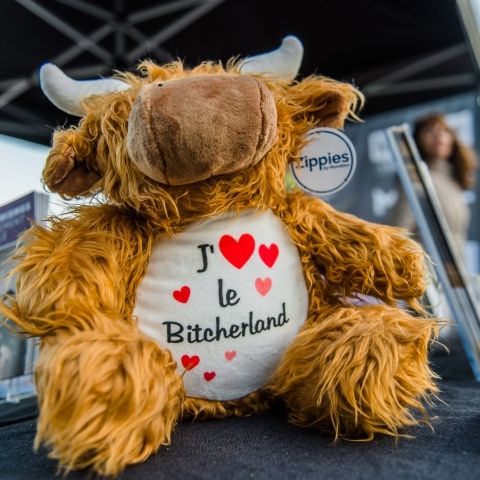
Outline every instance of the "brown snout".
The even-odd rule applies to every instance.
[[[273,95],[261,81],[249,76],[207,75],[168,81],[164,83],[153,83],[143,87],[134,104],[129,117],[127,147],[131,159],[144,174],[163,184],[180,185],[196,182],[216,175],[234,172],[255,164],[262,159],[272,146],[276,138],[277,114]]]

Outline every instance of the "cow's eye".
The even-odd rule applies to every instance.
[[[162,87],[164,84],[160,82],[161,83],[157,83],[158,88],[159,87]]]

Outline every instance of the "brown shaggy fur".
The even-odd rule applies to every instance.
[[[323,311],[321,316],[313,315],[288,350],[271,381],[268,390],[284,399],[289,410],[292,422],[305,426],[311,426],[334,431],[336,437],[342,436],[372,439],[377,432],[393,435],[397,434],[399,426],[414,425],[417,421],[409,409],[424,411],[421,401],[431,387],[432,374],[426,362],[428,343],[432,333],[432,326],[427,322],[423,322],[395,308],[380,306],[366,306],[360,309],[332,307]]]
[[[36,445],[46,443],[65,470],[91,466],[100,474],[117,475],[126,465],[141,461],[169,441],[174,424],[181,415],[203,419],[255,413],[267,409],[273,400],[283,400],[294,423],[330,430],[337,436],[372,438],[376,432],[397,435],[402,427],[417,423],[415,412],[425,413],[421,401],[436,390],[427,360],[427,346],[437,326],[432,319],[413,317],[395,305],[400,298],[422,315],[417,299],[426,287],[423,250],[398,229],[372,224],[338,212],[320,200],[296,191],[287,194],[284,181],[288,163],[296,160],[308,130],[319,125],[341,128],[348,116],[353,117],[363,98],[352,86],[315,75],[294,83],[261,79],[274,95],[278,114],[277,141],[262,161],[241,171],[182,186],[163,186],[142,174],[131,161],[126,150],[127,118],[140,87],[149,82],[199,75],[238,75],[237,66],[205,63],[189,71],[179,62],[160,67],[148,62],[141,67],[144,76],[122,75],[133,87],[127,91],[89,98],[84,102],[87,113],[78,126],[56,132],[44,172],[44,184],[66,197],[104,193],[104,204],[78,207],[70,216],[52,219],[49,227],[33,226],[23,237],[16,255],[17,295],[8,305],[0,305],[0,311],[13,320],[23,333],[41,338],[41,352],[36,376],[40,407]],[[285,223],[300,254],[310,299],[308,321],[285,355],[268,385],[244,398],[226,402],[184,398],[183,385],[169,353],[141,334],[133,317],[136,290],[144,274],[155,239],[164,232],[173,235],[193,222],[228,212],[236,213],[253,208],[263,211],[270,209]],[[373,295],[383,300],[385,305],[358,308],[348,305],[348,298],[360,293]]]

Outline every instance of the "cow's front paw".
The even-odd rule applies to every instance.
[[[162,445],[169,443],[172,430],[180,414],[183,397],[183,384],[170,353],[149,339],[135,332],[115,335],[108,335],[95,332],[82,332],[73,336],[60,338],[43,345],[39,360],[36,375],[40,411],[36,440],[36,448],[42,443],[50,448],[49,456],[58,460],[62,469],[67,470],[91,467],[101,475],[115,475],[122,471],[127,465],[144,461]]]

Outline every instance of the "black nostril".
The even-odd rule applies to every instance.
[[[157,86],[159,87],[161,87],[165,84],[161,83],[158,83]]]

